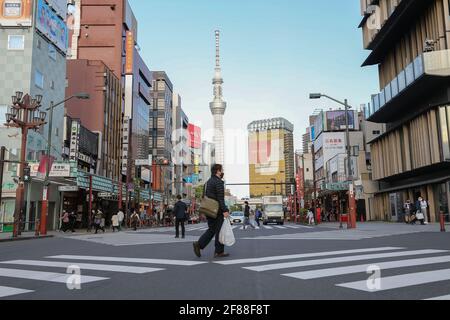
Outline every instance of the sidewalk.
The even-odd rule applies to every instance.
[[[440,223],[432,223],[425,225],[421,225],[418,223],[415,225],[411,225],[404,223],[375,222],[358,222],[355,229],[359,231],[387,233],[391,233],[424,232],[440,232]],[[320,227],[334,229],[340,229],[340,224],[335,222],[328,222],[317,225]],[[343,229],[346,230],[347,229],[347,225],[346,221],[343,225]],[[447,223],[446,229],[450,232],[450,227]]]
[[[32,232],[22,232],[21,236],[17,238],[12,238],[12,234],[11,232],[5,233],[0,233],[0,243],[3,242],[21,241],[30,240],[35,240],[40,239],[51,238],[55,236],[50,233],[45,236],[40,236],[36,237],[34,231]]]

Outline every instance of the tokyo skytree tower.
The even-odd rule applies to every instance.
[[[224,130],[223,119],[226,109],[227,105],[223,98],[223,93],[222,84],[224,83],[221,72],[220,59],[220,30],[215,31],[216,45],[216,60],[215,75],[212,81],[214,88],[214,100],[210,104],[210,108],[213,116],[214,124],[214,136],[213,141],[215,145],[215,155],[216,163],[224,165],[225,158],[224,155]]]

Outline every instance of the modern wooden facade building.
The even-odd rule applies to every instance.
[[[449,140],[450,118],[450,13],[448,0],[361,0],[361,4],[363,19],[360,25],[363,31],[364,47],[371,51],[363,66],[378,65],[380,92],[372,96],[370,107],[366,112],[366,117],[369,121],[387,124],[385,133],[371,142],[373,173],[373,178],[379,182],[380,191],[376,195],[374,203],[377,219],[384,220],[401,220],[405,200],[417,201],[419,195],[429,201],[428,221],[437,221],[440,211],[449,212],[450,185],[450,147]]]

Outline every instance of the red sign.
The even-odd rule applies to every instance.
[[[189,124],[188,129],[189,134],[190,138],[190,147],[194,149],[201,149],[202,145],[201,128],[192,124]]]

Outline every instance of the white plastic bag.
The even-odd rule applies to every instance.
[[[230,247],[234,245],[236,241],[235,242],[235,238],[231,225],[230,220],[227,218],[225,218],[219,236],[219,242],[224,245]]]

